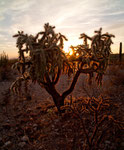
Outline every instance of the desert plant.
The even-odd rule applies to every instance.
[[[55,33],[54,28],[56,27],[52,26],[48,23],[44,25],[44,31],[39,32],[36,36],[26,34],[22,31],[17,31],[19,32],[12,37],[17,37],[17,46],[19,50],[19,57],[18,61],[14,66],[23,76],[19,78],[12,84],[11,89],[17,93],[22,81],[31,80],[35,83],[36,81],[42,88],[43,86],[46,90],[52,97],[56,106],[57,106],[59,112],[61,112],[60,107],[64,105],[64,101],[67,96],[72,92],[79,77],[81,73],[89,74],[89,82],[90,84],[94,73],[98,74],[96,78],[99,84],[101,85],[102,77],[106,69],[108,63],[108,59],[110,52],[110,47],[112,43],[111,37],[115,37],[108,33],[102,35],[102,27],[99,31],[95,31],[96,34],[92,37],[90,37],[85,34],[81,34],[81,37],[84,41],[84,43],[75,47],[71,47],[73,51],[73,55],[66,56],[63,50],[64,40],[68,40],[65,36],[60,33]],[[70,87],[64,92],[60,95],[56,89],[55,85],[56,85],[59,79],[62,72],[69,75],[74,74]],[[29,58],[25,57],[25,53],[29,53]],[[89,39],[92,42],[90,47],[88,43]]]
[[[79,128],[81,128],[82,131],[83,129],[84,137],[82,137],[82,138],[84,142],[83,146],[82,146],[84,150],[98,150],[102,148],[100,148],[100,144],[102,144],[107,139],[108,135],[107,133],[112,132],[112,133],[117,131],[115,130],[119,130],[120,131],[124,129],[124,122],[115,120],[113,116],[109,114],[108,115],[107,109],[111,109],[111,104],[109,103],[109,99],[105,98],[104,98],[100,96],[99,98],[89,97],[91,98],[80,98],[75,101],[70,105],[69,104],[62,107],[60,108],[66,110],[66,113],[63,115],[66,115],[70,113],[72,117],[78,119],[81,124],[80,127],[76,127]],[[111,136],[110,134],[109,136]]]
[[[0,80],[2,80],[7,79],[8,65],[8,60],[9,62],[8,55],[4,52],[0,54]]]
[[[8,55],[4,52],[0,54],[0,67],[4,67],[7,66],[8,60]]]

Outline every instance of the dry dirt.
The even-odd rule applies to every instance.
[[[42,88],[38,86],[40,85],[29,83],[29,92],[31,97],[25,97],[25,95],[17,96],[10,93],[9,88],[14,79],[14,76],[12,80],[0,82],[0,149],[3,150],[23,150],[21,149],[28,150],[72,150],[84,149],[81,145],[87,144],[82,140],[74,145],[74,136],[76,136],[78,142],[78,139],[83,134],[81,131],[74,127],[80,125],[79,122],[71,120],[71,116],[67,115],[63,116],[59,116],[53,102],[51,96]],[[105,76],[104,80],[103,87],[99,87],[94,83],[91,87],[86,84],[87,77],[85,75],[81,75],[72,94],[68,96],[67,100],[72,99],[74,100],[80,97],[84,97],[93,96],[97,97],[104,93],[104,96],[109,96],[112,102],[114,98],[114,103],[119,104],[114,108],[118,110],[111,110],[116,119],[122,122],[123,118],[124,104],[123,100],[124,96],[124,87],[118,87],[118,91],[116,87],[111,87],[109,82],[109,77]],[[102,147],[107,150],[111,149],[115,150],[119,149],[123,149],[124,143],[123,132],[118,135],[115,142],[107,139],[103,144]],[[67,88],[71,81],[69,78],[64,75],[62,75],[57,86],[58,91],[61,93]],[[78,135],[80,131],[81,135]]]

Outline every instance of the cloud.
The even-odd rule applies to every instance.
[[[119,22],[121,23],[118,23],[111,25],[107,27],[106,26],[106,30],[108,30],[115,35],[116,39],[115,40],[114,39],[115,43],[124,42],[124,22]]]
[[[11,5],[10,9],[16,11],[21,11],[22,12],[30,8],[31,5],[33,5],[34,1],[30,0],[31,1],[27,0],[17,0],[19,1],[15,0],[14,0]]]
[[[30,8],[31,5],[33,5],[34,1],[32,0],[31,1],[27,0],[17,0],[19,1],[15,0],[11,0],[13,1],[7,0],[5,1],[1,1],[0,4],[0,12],[4,14],[5,13],[9,12],[10,11],[17,11],[21,13],[22,12],[23,12],[29,8]]]
[[[4,18],[4,16],[0,15],[0,20],[1,22]]]
[[[117,39],[116,37],[115,42],[119,40],[123,40],[122,35],[124,30],[123,25],[124,17],[124,1],[122,0],[105,0],[103,1],[95,0],[94,1],[88,0],[36,0],[7,0],[3,1],[0,1],[0,35],[3,35],[1,43],[6,43],[10,41],[10,42],[14,43],[15,41],[16,40],[12,38],[12,35],[16,33],[19,30],[24,30],[25,33],[31,34],[35,34],[40,31],[44,29],[43,28],[44,23],[48,22],[52,25],[56,25],[56,30],[57,32],[61,32],[71,39],[73,39],[73,40],[78,38],[80,34],[84,32],[90,35],[93,35],[93,31],[100,28],[102,26],[106,33],[106,31],[113,33],[117,35]],[[10,54],[10,47],[8,51]]]

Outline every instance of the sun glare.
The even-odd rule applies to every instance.
[[[64,52],[69,54],[70,55],[74,54],[73,53],[72,49],[70,48],[71,44],[73,46],[77,46],[77,45],[82,43],[83,42],[79,40],[75,41],[77,40],[72,40],[70,41],[65,41],[64,44],[64,49],[63,47]]]
[[[65,41],[64,44],[64,49],[63,47],[64,52],[69,54],[70,55],[74,54],[73,53],[72,49],[70,48],[73,44],[74,47],[75,43],[74,41]]]
[[[64,44],[64,48],[63,49],[65,53],[69,53],[70,47],[72,45],[69,41],[65,41]]]
[[[72,55],[73,53],[72,49],[70,47],[69,49],[69,55]]]

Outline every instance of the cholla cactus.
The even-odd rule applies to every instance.
[[[72,49],[74,53],[73,55],[78,56],[77,59],[75,56],[73,60],[78,62],[78,69],[81,64],[82,66],[82,61],[84,61],[84,65],[80,68],[87,68],[95,71],[90,71],[89,74],[89,82],[91,82],[91,78],[93,77],[93,72],[96,72],[97,74],[97,75],[96,79],[98,80],[98,84],[102,84],[102,77],[106,70],[108,63],[108,59],[111,52],[111,44],[113,44],[111,38],[116,36],[113,35],[108,33],[104,34],[102,34],[102,29],[101,27],[98,31],[94,31],[96,34],[92,37],[90,37],[85,34],[84,33],[80,35],[80,39],[83,39],[83,44],[75,47],[71,46]],[[88,44],[88,40],[89,40],[91,44]]]
[[[64,40],[67,40],[67,38],[63,35],[59,33],[57,35],[54,31],[54,29],[55,27],[50,26],[48,22],[47,24],[44,25],[45,32],[39,32],[36,36],[24,34],[24,32],[23,31],[19,32],[18,30],[18,34],[16,34],[12,37],[17,37],[17,46],[19,50],[19,59],[17,64],[16,62],[15,68],[16,66],[21,73],[24,79],[32,79],[32,81],[45,84],[47,83],[48,75],[52,78],[52,82],[55,82],[56,80],[57,75],[55,74],[59,71],[57,70],[61,70],[63,63],[66,59],[65,55],[63,52],[62,47],[63,49]],[[28,53],[29,53],[29,55],[28,60],[25,56],[25,52]],[[17,82],[15,82],[14,86]]]
[[[36,36],[26,34],[22,31],[12,37],[17,37],[17,46],[19,50],[19,58],[18,63],[15,64],[14,67],[17,68],[22,75],[22,77],[17,79],[12,85],[11,89],[18,93],[20,85],[22,81],[32,80],[32,82],[36,82],[40,85],[45,88],[48,93],[52,96],[55,104],[60,112],[60,107],[64,105],[64,100],[73,90],[80,74],[85,73],[89,74],[90,83],[92,78],[95,71],[97,73],[97,77],[98,83],[101,83],[102,77],[106,68],[107,64],[108,57],[110,53],[110,47],[112,43],[111,38],[114,36],[107,33],[105,34],[100,33],[102,29],[98,30],[100,31],[95,31],[96,34],[93,38],[89,37],[85,34],[81,34],[80,38],[84,38],[84,43],[75,47],[72,46],[73,54],[72,56],[68,56],[63,52],[63,48],[64,40],[68,40],[65,36],[60,33],[55,33],[54,28],[56,27],[52,26],[48,23],[44,25],[44,31],[39,32]],[[67,90],[60,95],[56,90],[55,86],[59,79],[62,71],[70,75],[72,72],[74,75],[71,85]],[[25,57],[25,53],[29,53],[29,58]],[[91,46],[88,45],[88,40],[92,41],[91,42]]]

